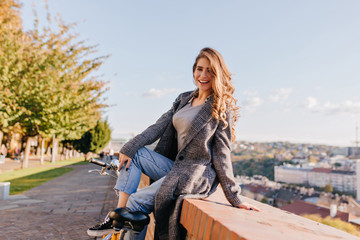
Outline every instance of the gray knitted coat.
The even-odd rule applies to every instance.
[[[131,158],[133,158],[137,150],[146,145],[151,144],[159,139],[155,151],[175,161],[172,169],[165,178],[155,198],[155,213],[156,227],[158,231],[158,235],[160,239],[184,239],[184,230],[179,223],[182,201],[185,198],[201,198],[206,197],[215,191],[218,184],[220,182],[225,195],[230,203],[234,206],[241,204],[240,195],[241,188],[234,182],[233,175],[232,164],[230,159],[231,145],[231,130],[233,122],[232,112],[227,113],[228,128],[224,128],[223,122],[215,119],[212,115],[212,107],[213,97],[211,96],[205,103],[191,124],[190,128],[181,149],[177,149],[176,131],[172,123],[172,118],[175,113],[184,106],[193,96],[195,92],[191,91],[180,94],[175,101],[171,109],[160,117],[157,122],[149,127],[143,132],[135,137],[123,146],[120,152]]]

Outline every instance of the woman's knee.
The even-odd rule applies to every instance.
[[[126,207],[127,207],[132,211],[140,211],[149,214],[153,211],[154,205],[154,193],[152,188],[146,187],[130,195],[127,202]]]
[[[134,196],[134,194],[131,194],[127,202],[126,207],[130,209],[130,211],[140,211],[149,214],[151,213],[151,210],[144,206],[142,201]]]
[[[127,207],[132,211],[137,211],[138,209],[138,205],[136,200],[133,195],[134,194],[131,194],[128,199],[126,206]]]

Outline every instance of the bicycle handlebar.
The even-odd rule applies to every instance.
[[[92,158],[91,158],[89,162],[100,166],[103,167],[110,167],[110,165],[106,163],[96,159]]]

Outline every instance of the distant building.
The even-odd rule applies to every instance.
[[[330,208],[331,205],[334,204],[336,205],[338,210],[343,212],[350,213],[353,215],[360,216],[360,205],[355,201],[353,197],[344,195],[340,196],[337,194],[328,193],[322,192],[319,197],[317,203],[318,206],[323,207]]]
[[[330,181],[334,189],[344,192],[350,192],[355,193],[356,191],[356,172],[354,171],[336,170],[332,170],[330,174]]]
[[[296,164],[305,164],[309,162],[307,157],[293,157],[295,158],[291,159],[291,163],[292,162]]]
[[[356,162],[356,188],[357,188],[356,199],[358,201],[360,201],[360,159],[355,160]]]
[[[268,192],[272,189],[271,188],[256,184],[247,184],[242,186],[242,195],[252,199],[254,199],[258,201],[262,201],[267,193]]]
[[[348,148],[346,147],[342,147],[344,148],[337,148],[332,151],[334,155],[337,155],[348,156]]]
[[[344,147],[342,148],[338,148],[333,150],[333,154],[336,155],[341,155],[346,156],[352,158],[356,157],[360,157],[360,147]]]
[[[129,140],[127,139],[111,139],[108,144],[104,147],[103,151],[107,153],[108,153],[112,150],[116,153],[120,151],[121,147]]]
[[[330,178],[330,176],[331,168],[313,168],[309,173],[308,178],[308,182],[310,186],[324,187],[326,185],[330,183],[331,183]]]
[[[282,188],[278,190],[273,198],[274,198],[274,206],[281,207],[288,204],[301,199],[301,196],[300,191],[298,191],[286,188]]]
[[[360,147],[348,147],[348,157],[353,158],[360,157]]]
[[[355,171],[341,170],[329,168],[313,168],[308,166],[304,167],[288,165],[282,166],[274,166],[274,176],[276,182],[281,182],[297,184],[302,184],[319,187],[323,187],[330,183],[334,189],[340,191],[344,192],[355,193],[357,188],[357,184],[360,188],[360,177],[357,183],[356,172]]]
[[[303,168],[298,165],[297,166],[289,165],[286,165],[282,166],[275,166],[274,169],[274,174],[275,182],[282,182],[298,184],[307,184],[308,182],[308,175],[311,170],[311,168]]]

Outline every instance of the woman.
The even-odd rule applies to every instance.
[[[119,157],[120,169],[119,177],[115,187],[119,192],[118,208],[127,207],[132,211],[140,211],[146,213],[154,211],[158,235],[159,239],[180,239],[184,237],[184,232],[179,222],[179,217],[183,198],[205,198],[215,191],[219,181],[228,200],[233,206],[250,210],[258,210],[256,207],[240,200],[240,188],[234,181],[230,156],[232,140],[235,140],[234,123],[237,119],[238,108],[233,96],[234,88],[230,81],[231,75],[221,55],[216,50],[209,48],[203,48],[197,57],[193,66],[193,75],[197,90],[180,94],[169,111],[162,115],[157,122],[132,139],[121,148]],[[140,180],[141,172],[147,175],[155,182],[148,187],[136,191]],[[153,152],[143,146],[147,146],[160,139]]]

